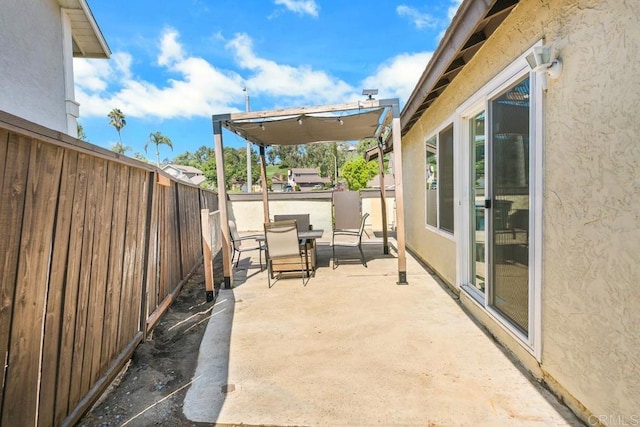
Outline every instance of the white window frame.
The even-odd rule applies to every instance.
[[[457,234],[457,287],[469,295],[471,300],[487,313],[540,362],[541,361],[542,347],[541,333],[542,328],[542,231],[543,173],[542,165],[543,153],[543,104],[545,81],[545,76],[531,71],[525,57],[532,52],[534,46],[540,46],[544,42],[540,40],[499,73],[466,101],[456,111],[456,117],[458,141],[458,151],[456,176],[457,188],[461,198],[456,201],[456,216],[458,220],[455,226]],[[483,294],[468,284],[470,273],[469,257],[470,249],[470,220],[468,183],[470,178],[469,164],[470,160],[468,132],[463,131],[468,128],[468,120],[481,111],[489,112],[490,101],[528,74],[530,79],[530,140],[533,148],[530,154],[530,222],[529,281],[529,326],[528,335],[524,334],[489,304],[488,288]],[[485,139],[488,140],[489,126],[485,126]]]
[[[439,136],[442,131],[451,126],[453,131],[453,142],[454,148],[453,158],[454,180],[453,185],[454,193],[453,195],[454,201],[453,217],[454,231],[450,232],[440,228],[440,183],[437,184],[436,211],[436,227],[427,223],[427,206],[426,187],[425,190],[424,220],[425,228],[450,240],[455,241],[458,223],[457,224],[458,211],[457,207],[458,201],[458,194],[457,175],[459,167],[457,166],[459,145],[457,139],[457,135],[458,129],[455,114],[448,118],[438,127],[424,139],[423,146],[424,151],[423,160],[423,171],[425,174],[423,178],[423,183],[426,183],[426,169],[427,164],[426,159],[427,155],[426,144],[431,138],[436,137],[436,160],[439,168],[440,157],[439,156],[440,145]],[[437,176],[439,181],[439,173]]]

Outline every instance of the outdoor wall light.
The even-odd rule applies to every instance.
[[[342,119],[343,118],[338,118],[338,121],[340,125],[343,125],[344,123]]]
[[[259,123],[261,124],[259,125],[262,130],[264,131],[265,129],[265,127],[263,123]]]
[[[526,56],[526,59],[529,65],[534,72],[542,73],[546,73],[550,78],[555,79],[559,77],[563,67],[562,61],[558,58],[553,56],[553,47],[550,45],[546,45],[542,46],[533,46],[533,52]]]
[[[298,122],[299,125],[302,125],[303,123],[302,118],[298,118],[297,122]]]

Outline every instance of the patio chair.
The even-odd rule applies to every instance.
[[[300,264],[300,270],[302,277],[303,286],[306,285],[304,276],[308,276],[308,263],[307,252],[305,249],[306,242],[299,239],[297,226],[295,220],[288,220],[286,221],[276,221],[264,224],[266,247],[266,256],[268,284],[269,288],[271,287],[271,280],[275,277],[273,273],[273,261],[279,261],[286,263],[291,263],[296,262],[299,258]]]
[[[332,249],[333,269],[337,268],[338,262],[335,250],[336,246],[351,247],[357,247],[360,253],[362,263],[366,268],[367,266],[366,260],[362,248],[362,235],[364,231],[365,221],[370,214],[366,213],[362,216],[359,230],[351,229],[334,229],[332,236]]]
[[[264,242],[259,240],[262,236],[258,234],[244,236],[240,236],[237,230],[236,224],[233,220],[229,220],[228,224],[230,232],[232,247],[232,264],[237,252],[238,256],[235,266],[237,269],[242,252],[246,252],[258,250],[259,251],[260,267],[260,271],[262,271],[262,251],[264,251],[266,246]],[[253,241],[253,244],[243,243],[248,241]]]

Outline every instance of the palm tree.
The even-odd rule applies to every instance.
[[[144,148],[146,153],[147,148],[150,143],[154,144],[156,147],[156,155],[157,165],[159,168],[159,145],[163,144],[168,146],[171,150],[173,149],[171,140],[160,132],[153,132],[149,135],[149,139],[146,143]]]
[[[119,154],[124,154],[128,151],[130,151],[133,149],[129,146],[125,145],[120,141],[115,143],[114,143],[111,148],[112,151]]]
[[[121,129],[126,126],[126,122],[124,113],[118,108],[114,108],[108,115],[110,119],[110,125],[114,127],[118,133],[119,139],[120,144],[122,144],[121,135]]]

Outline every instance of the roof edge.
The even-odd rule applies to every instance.
[[[455,57],[459,50],[463,46],[478,24],[491,9],[496,0],[464,0],[450,24],[414,89],[407,101],[400,115],[401,119],[401,128],[414,115],[428,94],[429,90],[435,85],[449,64]]]
[[[101,48],[101,52],[94,52],[84,55],[80,55],[74,54],[74,57],[87,58],[99,58],[106,59],[110,58],[111,54],[112,53],[100,28],[86,0],[72,0],[72,4],[76,6],[75,9],[81,9],[97,41]],[[59,2],[60,6],[67,9],[74,9],[70,7]],[[72,27],[72,34],[76,30]]]

